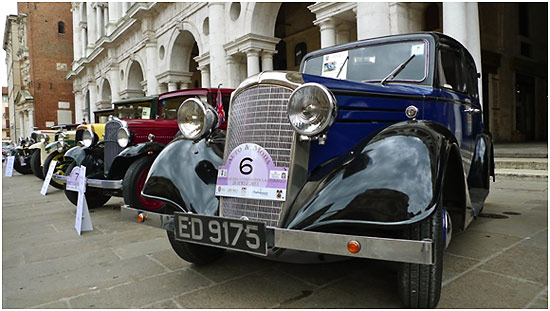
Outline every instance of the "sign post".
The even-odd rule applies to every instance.
[[[15,156],[8,156],[7,159],[7,161],[5,175],[7,177],[12,177],[13,175],[13,171]]]
[[[53,173],[57,164],[57,161],[53,160],[52,160],[49,166],[46,177],[45,178],[40,192],[42,195],[46,195],[47,193],[48,187],[50,183]]]
[[[93,230],[91,219],[87,205],[85,197],[86,183],[86,167],[81,165],[78,174],[78,194],[76,215],[75,224],[75,229],[80,236],[82,231],[89,231]]]

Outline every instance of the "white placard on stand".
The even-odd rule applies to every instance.
[[[42,195],[46,195],[47,193],[48,187],[50,183],[53,173],[57,164],[57,161],[53,160],[52,160],[49,166],[46,177],[45,178],[40,192]]]
[[[91,219],[87,205],[85,197],[86,183],[86,167],[81,165],[78,177],[79,182],[78,185],[78,195],[76,215],[75,224],[75,229],[80,236],[82,231],[92,231],[93,229]]]
[[[13,175],[13,171],[15,156],[8,156],[7,159],[7,161],[5,175],[7,177],[12,177]]]

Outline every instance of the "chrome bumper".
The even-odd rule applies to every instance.
[[[117,190],[122,189],[123,180],[112,180],[92,179],[87,179],[87,186],[97,188],[113,190]],[[68,176],[62,175],[52,175],[52,177],[56,182],[65,183],[67,182]]]
[[[421,264],[433,264],[433,242],[429,240],[420,241],[396,239],[336,234],[276,228],[267,228],[269,236],[271,230],[273,237],[272,242],[268,242],[268,246],[277,248],[298,250],[319,253],[352,257],[366,258],[391,261]],[[126,205],[121,207],[121,218],[140,223],[137,216],[142,213],[143,219],[141,223],[166,230],[174,231],[174,217],[171,215],[167,215],[135,209]],[[349,252],[346,246],[350,240],[354,240],[360,243],[361,247],[360,251],[354,254]]]
[[[87,186],[97,188],[113,190],[117,190],[122,189],[123,180],[122,179],[118,180],[113,180],[93,179],[87,179]]]

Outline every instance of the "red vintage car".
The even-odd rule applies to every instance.
[[[114,110],[105,126],[105,133],[102,141],[93,131],[84,132],[82,139],[82,146],[74,147],[64,155],[75,160],[68,169],[67,176],[75,166],[82,165],[86,167],[87,186],[86,193],[86,199],[89,209],[101,206],[109,200],[111,196],[123,196],[126,205],[148,210],[159,210],[166,204],[162,202],[145,198],[141,194],[150,167],[157,156],[163,149],[179,132],[176,116],[178,108],[183,101],[190,98],[194,98],[208,104],[212,107],[216,107],[219,95],[221,95],[221,104],[227,110],[232,89],[199,88],[180,90],[164,93],[158,96],[124,100],[113,103]],[[66,196],[73,204],[77,204],[77,192],[65,189]]]

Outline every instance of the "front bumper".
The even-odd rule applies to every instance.
[[[433,242],[430,240],[424,240],[420,241],[349,235],[315,232],[309,231],[293,230],[267,227],[268,243],[268,247],[272,247],[343,256],[373,259],[420,264],[433,264]],[[170,231],[174,231],[174,216],[152,212],[139,210],[126,205],[121,207],[121,217],[134,222],[138,222],[138,215],[142,214],[143,224],[159,228]],[[360,251],[354,254],[349,252],[346,246],[350,240],[354,240],[360,243],[361,247]]]
[[[95,188],[99,188],[109,190],[121,190],[122,188],[123,180],[114,180],[92,179],[87,179],[87,186]],[[68,176],[62,175],[53,175],[52,178],[57,182],[62,183],[66,183],[68,179]]]

